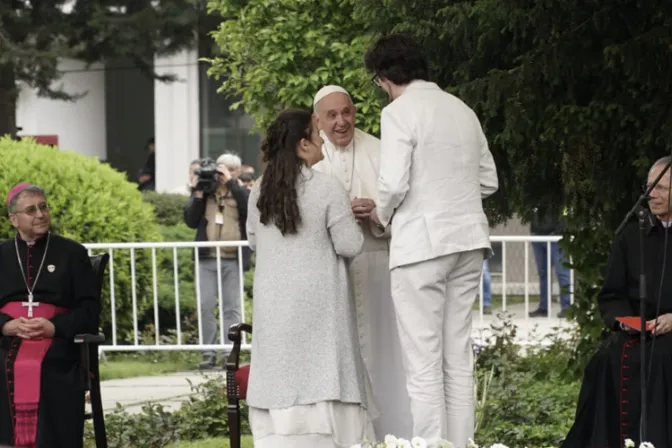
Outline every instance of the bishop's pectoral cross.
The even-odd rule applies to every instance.
[[[32,318],[33,316],[33,307],[37,307],[41,304],[38,302],[34,302],[33,299],[34,298],[32,293],[29,293],[28,298],[28,302],[22,302],[22,306],[27,307],[28,307],[28,318]]]

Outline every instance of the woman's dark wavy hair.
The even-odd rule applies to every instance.
[[[267,165],[263,174],[257,206],[260,212],[260,222],[266,225],[274,224],[283,235],[296,234],[301,221],[301,217],[298,205],[297,180],[305,163],[297,154],[297,146],[302,139],[310,139],[312,132],[312,116],[310,112],[298,109],[288,109],[281,112],[269,127],[266,133],[266,137],[261,145],[264,161]]]
[[[428,61],[424,54],[422,46],[408,34],[397,33],[380,37],[367,51],[364,58],[365,66],[368,71],[388,80],[397,85],[405,85],[415,80],[430,81]]]

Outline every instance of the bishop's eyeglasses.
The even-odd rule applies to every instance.
[[[35,205],[29,206],[22,210],[18,210],[13,213],[21,213],[25,214],[29,216],[34,216],[37,214],[38,210],[43,213],[48,213],[50,209],[50,206],[46,203],[42,203]]]

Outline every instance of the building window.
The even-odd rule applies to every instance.
[[[204,62],[199,62],[200,128],[201,156],[215,159],[224,152],[231,152],[237,154],[242,158],[244,164],[252,165],[259,171],[259,160],[261,136],[257,133],[250,132],[254,125],[254,121],[246,114],[240,110],[232,111],[230,107],[233,101],[222,94],[218,94],[217,90],[222,83],[207,76],[209,65]],[[203,38],[199,39],[199,58],[210,58],[216,56],[218,51],[212,38],[205,33],[200,33]]]

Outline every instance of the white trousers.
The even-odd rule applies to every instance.
[[[407,382],[407,389],[410,396],[414,435],[433,441],[443,438],[453,443],[456,448],[464,448],[474,435],[474,407],[473,354],[471,342],[472,318],[472,309],[480,282],[484,252],[480,249],[440,257],[435,259],[394,268],[391,272],[392,294],[400,336]]]

